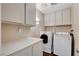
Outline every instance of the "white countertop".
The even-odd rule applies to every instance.
[[[39,42],[43,40],[39,38],[35,38],[29,37],[31,38],[28,38],[20,40],[7,43],[3,44],[2,51],[3,52],[2,55],[4,56],[9,55],[15,52],[27,47]]]

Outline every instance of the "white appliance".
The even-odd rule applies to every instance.
[[[43,45],[43,51],[49,53],[51,53],[52,49],[51,50],[52,40],[52,32],[47,32],[41,31],[40,33],[40,37],[42,34],[46,34],[48,37],[48,43],[44,44]]]
[[[56,34],[54,34],[54,43],[53,41],[54,45],[54,54],[61,56],[71,56],[71,38],[69,33],[63,32],[56,32]]]

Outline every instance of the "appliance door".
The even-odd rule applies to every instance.
[[[59,34],[55,34],[54,37],[54,54],[61,56],[71,56],[71,39],[69,35]]]
[[[46,53],[51,53],[51,48],[52,40],[51,42],[52,38],[52,32],[48,32],[44,33],[48,36],[48,43],[44,44],[43,45],[43,51],[48,52]]]

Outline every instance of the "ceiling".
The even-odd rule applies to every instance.
[[[57,11],[58,10],[60,10],[71,7],[73,5],[70,3],[37,3],[37,10],[39,10],[43,13],[45,14]]]

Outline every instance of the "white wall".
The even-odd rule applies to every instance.
[[[30,36],[30,27],[23,26],[19,25],[7,24],[2,24],[1,27],[2,32],[1,30],[2,39],[2,43],[3,43],[9,42],[15,40],[19,40]],[[19,32],[19,29],[21,29],[21,32]]]
[[[72,20],[73,18],[72,25],[73,30],[74,29],[75,41],[75,50],[78,50],[79,50],[79,4],[75,3],[77,4],[73,4],[72,9]],[[79,53],[78,53],[75,51],[75,55],[78,55],[79,57]]]
[[[31,28],[31,32],[33,37],[39,37],[40,35],[40,31],[43,31],[44,29],[44,14],[42,13],[38,10],[36,12],[36,17],[38,17],[40,19],[39,24],[40,25],[36,25],[36,26]]]

